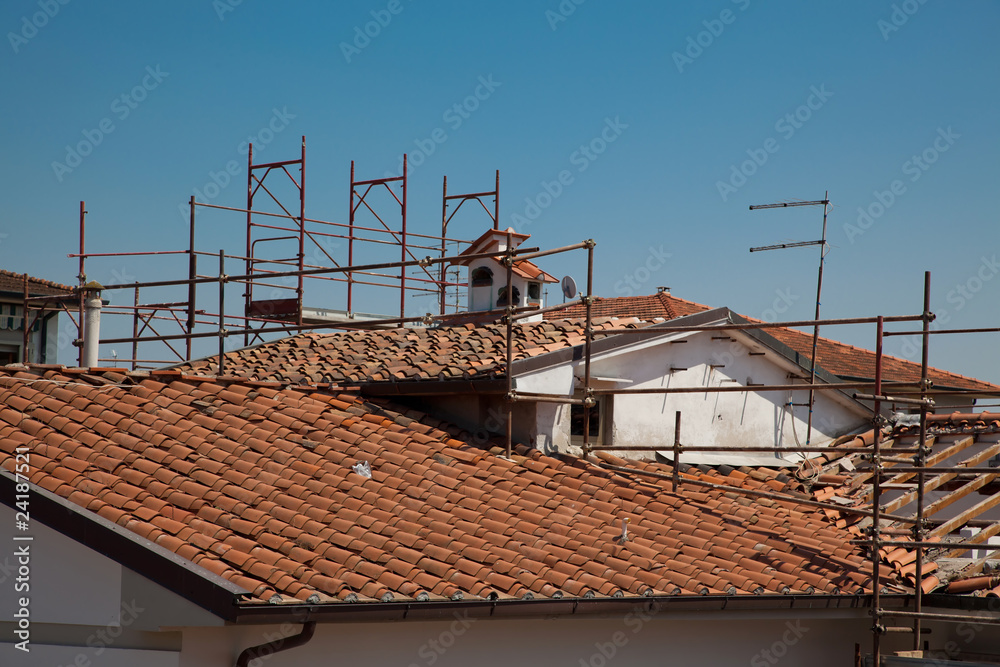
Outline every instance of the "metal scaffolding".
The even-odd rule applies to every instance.
[[[931,331],[930,272],[924,274],[922,311],[917,314],[766,323],[758,322],[594,329],[594,281],[595,241],[589,240],[554,249],[516,248],[509,230],[505,250],[475,254],[448,253],[448,226],[461,204],[476,200],[490,217],[494,231],[499,228],[499,171],[495,191],[449,195],[444,178],[441,236],[417,234],[407,227],[407,171],[405,155],[401,176],[358,181],[351,162],[349,221],[345,224],[305,217],[305,137],[299,159],[254,165],[252,147],[248,156],[247,205],[244,210],[191,200],[188,249],[133,253],[93,253],[85,251],[86,214],[82,201],[79,214],[80,236],[78,290],[76,319],[65,298],[29,297],[25,278],[25,335],[29,315],[55,306],[65,309],[78,327],[82,326],[87,259],[102,257],[188,255],[188,275],[184,279],[103,285],[103,291],[130,291],[133,304],[108,310],[132,318],[132,335],[100,340],[101,344],[130,343],[132,369],[157,361],[139,358],[140,343],[162,342],[177,359],[165,363],[190,360],[195,339],[218,339],[218,375],[225,375],[226,340],[242,335],[245,346],[270,334],[286,334],[315,329],[344,329],[448,324],[446,297],[448,288],[464,285],[446,278],[449,263],[487,257],[500,260],[506,270],[506,294],[512,294],[515,261],[531,260],[558,253],[586,251],[586,293],[574,301],[545,308],[517,307],[510,301],[497,312],[506,337],[504,456],[514,456],[514,405],[519,402],[549,402],[583,407],[582,457],[620,475],[668,479],[677,493],[687,484],[862,517],[868,524],[866,539],[855,541],[869,549],[871,572],[872,654],[877,667],[882,654],[881,638],[888,632],[912,632],[914,649],[920,647],[924,621],[984,622],[979,616],[925,612],[923,580],[926,551],[936,548],[962,554],[970,548],[991,549],[986,540],[1000,533],[1000,522],[979,520],[980,515],[1000,502],[1000,493],[960,516],[966,523],[980,521],[980,532],[968,540],[950,541],[946,537],[957,529],[954,520],[939,521],[931,518],[946,502],[927,503],[926,494],[974,473],[978,486],[963,485],[956,493],[969,494],[999,480],[1000,469],[980,466],[988,457],[982,450],[955,466],[934,467],[970,446],[971,438],[952,445],[937,441],[929,431],[929,418],[937,393],[929,379],[929,344],[932,333],[996,333],[999,327]],[[682,415],[677,411],[672,445],[657,444],[647,447],[592,444],[590,425],[598,398],[605,395],[795,391],[819,392],[852,390],[854,399],[871,402],[873,438],[870,444],[818,446],[809,443],[782,448],[696,446],[682,443]],[[610,389],[595,387],[591,369],[595,336],[616,335],[642,337],[708,331],[723,333],[793,327],[814,327],[809,381],[778,384]],[[715,451],[845,454],[866,463],[846,473],[871,486],[870,502],[864,507],[853,507],[781,493],[713,484],[683,470],[683,453]],[[517,391],[514,373],[515,326],[520,319],[558,311],[575,304],[584,305],[581,397]],[[875,326],[875,376],[872,382],[818,382],[815,374],[816,334],[820,326],[864,324]],[[242,213],[246,219],[245,255],[198,251],[195,242],[197,208],[216,209]],[[916,550],[912,612],[883,607],[882,553],[885,547],[906,546]],[[885,337],[918,334],[921,341],[920,379],[915,382],[885,382],[883,344]],[[304,306],[305,286],[310,279],[345,285],[347,317],[340,321],[314,319]],[[399,316],[354,320],[354,289],[358,284],[399,290]],[[663,474],[600,461],[591,454],[610,451],[673,451],[672,470]],[[919,429],[915,445],[904,445],[886,429],[883,405],[905,405],[919,412]],[[439,315],[406,316],[407,293],[427,293],[440,298]],[[267,181],[268,175],[286,174],[298,196],[298,208],[283,205]],[[398,207],[401,226],[393,228],[368,197],[383,188]],[[356,263],[357,248],[364,243],[387,246],[399,260]],[[187,300],[143,304],[139,290],[183,289]],[[226,313],[226,286],[244,286],[242,314]],[[218,288],[218,312],[198,308],[199,287]],[[347,240],[347,262],[340,265],[322,244],[324,239]],[[198,272],[198,257],[218,259],[218,274],[205,276]],[[267,194],[282,212],[264,212],[257,204],[257,196]],[[293,255],[270,257],[262,249],[290,243]],[[364,207],[380,226],[362,226],[355,215]],[[920,323],[917,331],[885,331],[886,324]],[[910,483],[908,492],[886,504],[884,493]],[[226,275],[226,260],[241,262],[242,275]],[[314,246],[331,266],[307,259],[307,249]],[[266,299],[259,296],[264,287],[293,295]],[[887,626],[891,617],[912,621],[910,626]],[[910,516],[898,512],[915,502],[916,512]],[[180,330],[176,334],[162,331],[164,322]],[[420,250],[438,255],[418,258]],[[492,212],[483,200],[493,197]],[[984,452],[1000,453],[1000,444]],[[449,202],[459,202],[449,215]],[[979,397],[991,392],[969,391]]]

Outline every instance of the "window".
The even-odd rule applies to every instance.
[[[493,276],[492,271],[487,267],[480,266],[473,270],[471,275],[470,282],[470,287],[492,286]]]
[[[612,398],[609,394],[595,397],[596,405],[591,408],[590,413],[589,444],[610,444],[611,403]],[[570,406],[570,427],[571,441],[575,444],[582,444],[584,431],[584,406],[575,404]],[[583,398],[583,394],[579,393],[574,398]]]
[[[19,346],[11,345],[0,345],[0,366],[15,363],[19,363],[21,360],[20,350]]]
[[[529,282],[527,286],[527,293],[529,301],[536,303],[539,303],[541,299],[541,284],[538,282]]]
[[[497,306],[507,306],[508,304],[506,291],[507,291],[506,286],[501,286],[498,291]],[[517,306],[520,302],[520,294],[517,286],[512,286],[513,300],[513,305]]]

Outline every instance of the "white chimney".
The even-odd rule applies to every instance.
[[[84,330],[83,341],[83,350],[81,366],[85,368],[99,367],[98,352],[100,336],[100,322],[102,306],[101,292],[102,286],[96,282],[91,282],[84,286],[85,304]]]

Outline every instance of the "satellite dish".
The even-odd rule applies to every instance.
[[[571,276],[567,275],[561,280],[561,287],[563,295],[565,299],[573,299],[577,293],[577,286],[575,281]]]

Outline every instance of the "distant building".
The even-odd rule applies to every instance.
[[[56,299],[44,310],[31,308],[28,318],[29,335],[27,339],[27,352],[25,356],[24,275],[0,269],[0,366],[25,361],[32,363],[55,363],[58,346],[58,317],[60,310],[54,307]],[[28,276],[28,292],[30,297],[72,297],[72,288],[53,282]]]

